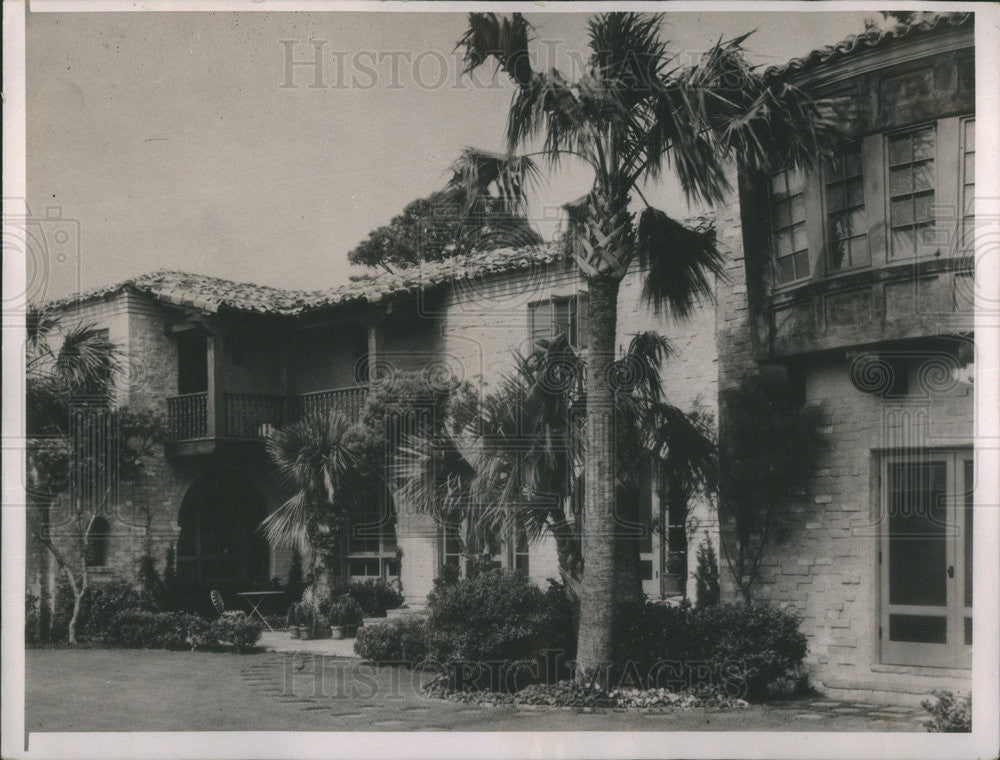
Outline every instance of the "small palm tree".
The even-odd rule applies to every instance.
[[[698,298],[711,295],[713,277],[723,270],[712,236],[689,229],[645,202],[641,187],[671,170],[689,198],[717,204],[729,191],[725,164],[732,159],[754,172],[793,163],[810,166],[833,132],[828,112],[801,91],[785,83],[766,79],[747,62],[741,46],[747,35],[715,45],[692,65],[679,65],[661,38],[658,17],[619,12],[599,14],[588,22],[591,53],[585,73],[573,83],[557,71],[534,71],[529,55],[530,27],[519,13],[503,19],[491,13],[470,13],[468,30],[459,42],[469,72],[491,60],[516,84],[506,126],[509,152],[541,139],[541,155],[554,166],[563,160],[580,161],[593,172],[593,186],[586,196],[568,205],[567,249],[589,286],[588,419],[586,445],[583,551],[587,568],[582,586],[577,676],[595,674],[610,658],[615,589],[614,537],[616,533],[613,416],[614,396],[604,371],[615,359],[618,285],[635,259],[645,267],[644,295],[681,318],[689,313]],[[472,171],[466,197],[474,198],[476,173]],[[481,157],[470,150],[464,159],[475,167]],[[637,221],[632,207],[638,202],[643,206]],[[518,162],[511,162],[510,170],[516,177]]]
[[[330,575],[337,570],[329,565],[338,552],[344,523],[348,516],[347,483],[354,474],[356,455],[352,430],[347,418],[335,410],[306,417],[286,428],[272,431],[266,442],[267,452],[282,479],[295,490],[294,494],[262,522],[261,529],[271,546],[286,546],[310,552],[312,591],[319,600],[329,591]]]
[[[583,488],[584,428],[588,399],[583,381],[584,363],[562,334],[551,341],[540,341],[529,356],[515,355],[515,370],[502,378],[498,391],[482,399],[477,415],[458,429],[441,429],[432,434],[409,437],[401,447],[391,474],[398,494],[421,510],[448,521],[466,521],[472,535],[503,536],[522,529],[530,541],[550,534],[556,545],[562,579],[570,593],[578,593],[585,561],[581,548],[581,525],[574,507]],[[644,332],[635,336],[613,370],[618,416],[615,468],[617,487],[637,496],[643,471],[636,464],[654,458],[662,475],[693,490],[713,487],[716,447],[702,424],[662,399],[659,365],[669,348],[662,336]],[[628,570],[631,586],[623,589],[634,597],[640,593],[637,542],[633,541],[618,559]]]

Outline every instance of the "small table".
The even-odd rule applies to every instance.
[[[249,591],[236,594],[241,597],[245,597],[251,608],[250,617],[257,616],[271,632],[275,631],[268,622],[265,616],[260,612],[259,607],[266,597],[280,595],[284,595],[284,591]]]

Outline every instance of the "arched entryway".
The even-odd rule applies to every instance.
[[[246,475],[234,470],[217,470],[202,475],[188,488],[181,505],[177,521],[181,529],[177,550],[177,572],[184,577],[205,582],[250,582],[267,580],[269,575],[269,551],[266,543],[256,529],[267,514],[264,495]]]

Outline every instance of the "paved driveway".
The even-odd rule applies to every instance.
[[[418,692],[419,683],[430,676],[395,667],[379,668],[352,658],[269,652],[245,655],[221,653],[61,648],[27,651],[27,731],[190,731],[221,730],[400,731],[674,730],[922,731],[923,710],[815,700],[786,702],[731,711],[683,710],[661,713],[634,710],[581,712],[577,710],[540,707],[479,707],[426,698]]]

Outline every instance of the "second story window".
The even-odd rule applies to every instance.
[[[828,241],[827,260],[830,271],[870,265],[871,260],[865,218],[865,205],[861,145],[856,143],[839,151],[835,157],[825,163],[824,172]]]
[[[781,285],[809,277],[809,257],[806,230],[806,219],[804,197],[804,174],[795,167],[773,173],[771,181],[771,220],[775,283]]]
[[[935,196],[935,131],[933,126],[891,136],[888,142],[890,217],[891,238],[890,243],[890,257],[894,259],[912,258],[919,252],[927,253],[927,247],[933,245],[934,220],[933,207]]]
[[[587,349],[587,329],[588,299],[587,294],[583,293],[574,296],[564,297],[554,297],[529,304],[529,328],[533,346],[540,340],[552,341],[557,335],[566,335],[571,346],[578,350]]]

